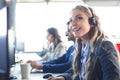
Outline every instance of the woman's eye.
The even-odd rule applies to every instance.
[[[79,21],[84,18],[80,17],[77,17],[77,21]]]
[[[70,25],[73,21],[73,20],[78,21],[80,21],[84,18],[79,16],[74,19],[72,20],[71,18],[69,21]]]

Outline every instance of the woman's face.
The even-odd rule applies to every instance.
[[[76,9],[72,11],[70,17],[71,15],[70,22],[71,22],[70,26],[75,37],[77,38],[81,38],[86,36],[90,29],[90,25],[88,21],[88,16],[83,12],[78,9]]]
[[[51,33],[47,32],[47,39],[50,43],[54,41],[53,35]]]

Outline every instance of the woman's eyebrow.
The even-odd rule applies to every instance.
[[[79,14],[74,17],[83,17],[81,16],[83,15]]]
[[[75,18],[80,17],[82,17],[81,14],[79,14],[75,16]],[[73,18],[69,18],[70,22],[72,19]]]

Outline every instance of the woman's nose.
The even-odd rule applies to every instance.
[[[74,21],[72,21],[71,25],[71,29],[72,31],[74,27],[75,28],[77,25],[77,23],[74,19]]]
[[[77,23],[74,19],[72,22],[72,26],[76,26]]]

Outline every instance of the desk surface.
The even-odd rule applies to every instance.
[[[43,79],[43,77],[44,73],[32,73],[30,77],[30,80],[45,80],[47,79]],[[58,74],[53,74],[53,76],[56,76],[60,74]]]
[[[43,79],[43,77],[44,73],[31,73],[30,75],[30,79],[28,80],[46,80],[48,79]],[[21,78],[20,74],[18,78],[18,75],[16,80],[27,80],[25,79],[21,79]],[[53,74],[53,76],[57,76],[59,74]],[[15,80],[15,79],[14,78],[14,80]]]
[[[18,77],[16,78],[18,79],[11,79],[14,80],[27,80],[25,79],[21,79],[21,73],[20,64],[16,64],[15,67],[14,66],[11,70],[11,75]],[[48,79],[43,79],[43,75],[45,75],[45,73],[31,73],[30,75],[30,79],[28,80],[46,80]],[[56,76],[60,74],[58,74],[53,74],[53,76]]]

